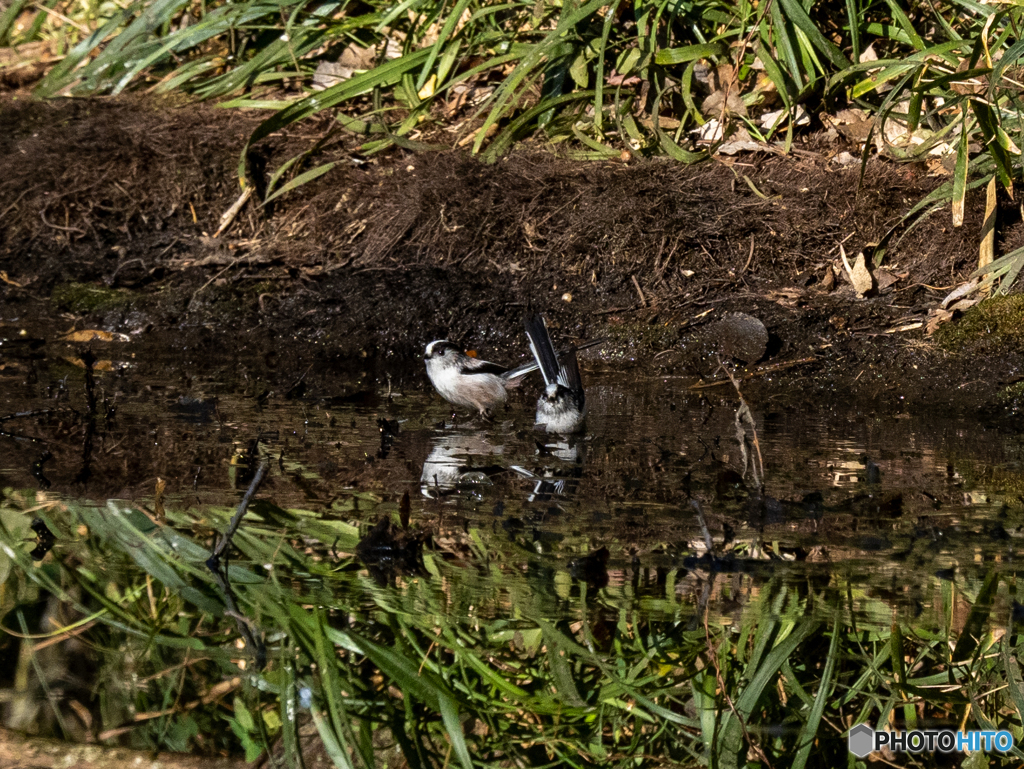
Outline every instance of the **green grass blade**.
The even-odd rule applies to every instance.
[[[1024,247],[1015,250],[972,272],[969,277],[975,277],[997,271],[1008,269],[1018,260],[1024,257]]]
[[[42,98],[54,96],[78,78],[73,74],[86,57],[129,18],[135,6],[131,6],[111,17],[109,21],[80,42],[47,74],[36,88],[35,93]]]
[[[591,99],[594,91],[580,91],[545,100],[540,104],[524,113],[509,124],[507,128],[494,139],[482,157],[487,162],[493,162],[507,150],[524,129],[528,127],[535,119],[548,110],[561,105]],[[478,141],[483,139],[482,134],[478,136]]]
[[[685,63],[695,60],[723,55],[727,53],[727,46],[719,41],[711,43],[690,45],[675,48],[659,50],[654,59],[655,63],[662,66],[667,66]]]
[[[771,29],[770,33],[766,22],[762,22],[762,45],[777,54],[781,60],[785,61],[787,74],[794,84],[799,83],[798,92],[803,90],[804,74],[796,52],[797,48],[790,36],[788,27],[780,3],[772,3],[769,11],[771,18]]]
[[[349,99],[369,92],[376,88],[398,83],[403,76],[418,67],[429,54],[429,50],[422,50],[384,64],[316,94],[303,98],[272,116],[259,125],[250,136],[240,156],[239,167],[239,178],[244,180],[246,172],[246,159],[250,147],[271,134],[293,123],[307,118],[324,110],[332,108]]]
[[[798,0],[777,0],[791,22],[806,36],[810,43],[830,61],[834,67],[841,70],[849,66],[850,62],[838,47],[821,33]]]
[[[798,739],[799,749],[792,765],[793,769],[804,769],[817,739],[819,726],[827,703],[832,702],[833,679],[839,655],[839,641],[842,635],[842,611],[838,606],[833,616],[831,641],[814,703],[802,728]]]
[[[606,13],[602,28],[602,32],[598,47],[598,55],[596,69],[594,96],[594,126],[599,136],[603,131],[605,64],[605,57],[614,19],[621,0],[613,0]]]
[[[437,40],[431,47],[426,61],[423,66],[415,86],[417,94],[422,90],[434,68],[434,64],[440,55],[442,50],[449,41],[456,26],[469,4],[470,0],[458,0],[453,10],[449,13],[444,25],[438,34]]]
[[[859,62],[862,50],[860,35],[861,34],[860,25],[861,12],[858,0],[846,0],[846,8],[848,29],[850,37],[850,43],[853,62]]]
[[[454,699],[448,696],[440,696],[438,702],[442,717],[455,754],[464,769],[472,769],[472,763],[465,740],[457,706]]]
[[[761,661],[752,663],[755,667],[753,675],[734,704],[736,713],[728,712],[723,715],[719,733],[718,749],[723,759],[736,763],[742,749],[743,741],[743,726],[740,722],[748,723],[755,707],[772,679],[778,672],[783,662],[793,654],[800,644],[820,628],[818,621],[809,619],[800,623],[787,638],[776,645]]]
[[[336,166],[338,161],[332,161],[304,172],[293,178],[279,189],[268,195],[264,202],[268,203],[274,200],[290,191],[322,176],[330,171]]]
[[[1008,152],[999,142],[999,115],[993,108],[977,99],[972,99],[970,103],[973,112],[977,119],[977,124],[983,134],[987,151],[994,163],[997,177],[1006,190],[1010,190],[1012,186],[1013,170],[1013,164]]]
[[[973,656],[978,647],[978,639],[982,636],[983,626],[992,612],[992,602],[997,590],[1000,579],[999,573],[994,570],[988,573],[971,608],[960,636],[954,649],[952,657],[954,665],[962,664],[968,658]]]
[[[541,42],[532,45],[515,69],[500,86],[484,106],[490,110],[481,127],[474,142],[473,149],[474,154],[479,153],[489,130],[503,115],[507,104],[516,96],[521,86],[556,45],[562,42],[563,37],[568,31],[604,6],[603,0],[591,0],[583,5],[572,10],[564,10],[555,29],[549,32]],[[557,99],[550,99],[545,108],[537,111],[535,117],[558,103]],[[564,96],[572,97],[577,94],[568,94]]]
[[[13,0],[8,8],[5,9],[0,15],[0,47],[4,47],[9,46],[12,42],[11,30],[20,14],[25,7],[29,5],[30,0]]]
[[[311,711],[312,719],[323,744],[324,749],[336,767],[343,769],[355,769],[347,752],[338,740],[337,732],[327,720],[313,707]]]
[[[912,23],[902,8],[893,0],[885,0],[896,23],[914,48],[918,50],[922,50],[927,47],[924,42],[917,32]]]

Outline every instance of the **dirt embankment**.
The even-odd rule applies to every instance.
[[[748,392],[825,405],[837,392],[895,410],[910,404],[972,408],[993,403],[1000,388],[1017,380],[1022,357],[1011,349],[975,346],[972,352],[945,352],[924,334],[928,311],[975,267],[984,193],[969,195],[965,226],[954,230],[947,210],[891,234],[874,295],[858,299],[840,265],[840,245],[851,260],[883,239],[913,205],[941,182],[917,166],[871,161],[862,180],[858,164],[843,169],[830,160],[836,148],[807,145],[790,158],[754,154],[687,167],[658,159],[586,164],[541,153],[518,154],[489,167],[461,153],[358,155],[358,137],[334,136],[304,168],[338,160],[332,172],[265,207],[248,201],[224,232],[214,238],[222,215],[239,196],[238,153],[262,115],[121,99],[0,102],[0,257],[3,337],[35,318],[61,328],[102,328],[201,353],[231,345],[263,356],[285,381],[311,364],[310,385],[328,389],[332,371],[356,356],[405,371],[431,338],[452,337],[499,359],[522,355],[521,324],[528,307],[543,311],[560,337],[609,337],[587,366],[632,362],[651,370],[708,377],[716,366],[705,330],[728,312],[743,311],[763,321],[772,337],[760,365],[778,367],[748,380]],[[249,154],[250,179],[261,193],[274,169],[330,129],[327,123],[270,139]],[[1009,202],[1002,207],[997,255],[1018,246],[1024,236]]]

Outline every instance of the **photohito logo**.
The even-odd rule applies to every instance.
[[[941,753],[991,751],[1008,752],[1013,746],[1013,737],[1009,731],[972,731],[966,732],[937,729],[902,731],[877,731],[865,723],[853,727],[848,734],[848,746],[851,753],[860,758],[866,757],[869,753],[888,747],[890,751],[916,753],[937,751]]]

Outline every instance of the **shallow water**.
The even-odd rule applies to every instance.
[[[939,414],[879,416],[834,401],[808,413],[779,402],[749,404],[753,424],[738,424],[739,400],[730,384],[694,391],[686,379],[584,369],[589,412],[586,433],[571,441],[553,440],[531,428],[537,382],[528,382],[492,423],[457,415],[429,389],[419,360],[355,378],[319,378],[315,386],[271,386],[243,359],[204,374],[206,361],[139,367],[132,354],[110,347],[114,361],[95,364],[95,413],[90,420],[85,370],[73,354],[20,357],[4,373],[0,412],[34,414],[5,420],[0,445],[0,487],[46,490],[46,499],[84,500],[103,508],[109,499],[130,500],[152,511],[157,483],[167,482],[161,499],[178,528],[206,546],[218,525],[209,512],[235,506],[248,486],[257,454],[271,458],[271,472],[256,497],[279,508],[361,525],[362,534],[383,515],[397,519],[402,496],[409,493],[411,529],[431,532],[421,569],[390,560],[315,578],[316,584],[369,608],[374,585],[426,580],[451,597],[444,610],[463,616],[495,616],[527,606],[534,615],[559,618],[597,611],[638,613],[653,618],[691,619],[707,607],[721,622],[733,622],[767,579],[844,591],[862,621],[887,624],[895,612],[938,624],[943,582],[976,585],[991,568],[1015,563],[1021,504],[1020,439],[979,422]],[[254,509],[243,524],[302,541],[303,532]]]

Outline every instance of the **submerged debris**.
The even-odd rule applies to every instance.
[[[56,537],[41,518],[36,517],[29,526],[36,534],[36,546],[29,555],[35,561],[41,561],[53,547],[56,542]]]
[[[574,579],[586,582],[590,588],[599,589],[606,587],[609,581],[607,566],[609,559],[609,552],[607,547],[603,546],[597,550],[585,556],[571,560],[568,564],[569,572]]]
[[[369,569],[371,574],[379,583],[384,584],[398,574],[419,573],[423,570],[422,548],[428,535],[421,531],[412,531],[393,525],[390,517],[384,517],[362,538],[356,549],[356,554]]]
[[[45,463],[52,459],[52,453],[47,449],[38,459],[31,464],[30,471],[31,475],[39,482],[40,489],[45,490],[49,489],[52,485],[50,480],[44,474],[44,467]]]
[[[395,439],[400,431],[400,424],[398,420],[389,420],[382,417],[377,419],[377,425],[380,432],[380,447],[377,453],[377,459],[387,459]]]

